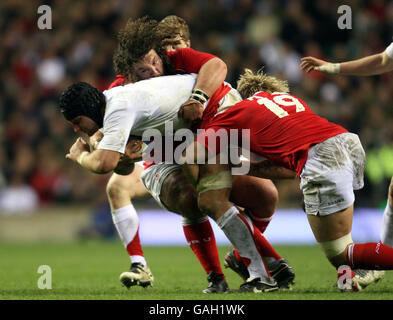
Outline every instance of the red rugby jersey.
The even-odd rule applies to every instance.
[[[175,51],[167,52],[167,54],[171,61],[175,69],[180,70],[186,73],[198,73],[203,65],[208,61],[216,56],[208,53],[200,52],[190,48],[182,48]],[[231,87],[223,83],[210,98],[208,103],[203,113],[202,121],[199,125],[200,128],[204,128],[209,124],[210,120],[216,113],[218,108],[219,102],[231,89]],[[125,84],[126,78],[121,75],[117,75],[115,80],[111,84],[108,89]],[[145,169],[152,164],[147,165],[147,167],[145,163]]]
[[[167,56],[168,55],[174,67],[179,70],[183,71],[186,73],[198,73],[203,65],[208,61],[216,56],[208,53],[200,52],[190,48],[182,48],[175,51],[167,52]],[[216,113],[218,106],[218,102],[229,92],[231,88],[227,85],[223,83],[210,98],[209,102],[204,111],[202,121],[200,125],[201,128],[205,128],[210,120]],[[117,75],[116,78],[109,87],[108,89],[125,84],[126,80],[122,75]]]
[[[308,157],[308,151],[311,146],[324,141],[334,136],[348,131],[344,128],[314,114],[304,101],[287,93],[274,93],[260,92],[253,96],[240,102],[223,113],[217,115],[210,122],[208,128],[212,128],[214,132],[222,128],[226,130],[233,129],[250,129],[250,147],[251,151],[261,155],[280,165],[296,172],[299,176]],[[208,136],[213,133],[205,131],[198,136],[198,140],[211,150],[215,149],[208,146]],[[217,151],[219,151],[219,145],[216,138]]]

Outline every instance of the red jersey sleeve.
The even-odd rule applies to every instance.
[[[190,48],[182,48],[175,51],[166,52],[175,68],[185,71],[187,73],[199,73],[200,68],[208,61],[216,56],[206,53],[200,52]]]
[[[115,80],[112,82],[108,88],[108,89],[112,89],[111,88],[124,85],[126,81],[126,78],[125,77],[121,75],[117,75]]]

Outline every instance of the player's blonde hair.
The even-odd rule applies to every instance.
[[[267,76],[261,68],[255,75],[250,69],[245,69],[244,73],[242,74],[237,82],[237,89],[241,95],[244,99],[253,96],[256,92],[261,91],[270,92],[268,93],[277,92],[289,92],[289,87],[287,81],[278,79],[272,76]]]
[[[157,27],[157,32],[162,39],[169,38],[173,38],[179,35],[186,41],[190,40],[190,34],[189,27],[185,20],[182,18],[178,16],[174,15],[169,15],[160,21]]]

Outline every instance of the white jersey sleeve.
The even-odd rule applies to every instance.
[[[131,99],[132,98],[124,93],[129,90],[125,90],[123,85],[109,90],[104,91],[103,93],[106,99],[106,105],[102,131],[103,137],[98,146],[99,149],[115,151],[123,154],[125,150],[132,128],[140,116],[140,109],[144,107],[144,105],[138,102],[139,100],[135,98]],[[132,87],[132,83],[131,85],[126,85],[131,89]],[[141,98],[143,99],[143,94]]]
[[[393,41],[386,49],[385,51],[388,56],[392,59],[393,59]]]
[[[101,149],[115,151],[123,154],[125,151],[125,149],[131,129],[135,120],[135,113],[128,111],[129,104],[125,101],[120,100],[116,100],[111,103],[111,101],[107,102],[106,110],[104,118],[103,137],[98,146],[98,149]]]
[[[174,130],[181,128],[187,127],[183,120],[176,115],[181,105],[189,99],[193,87],[196,79],[196,75],[176,75],[172,76],[163,76],[141,81],[135,83],[117,87],[104,91],[106,102],[103,131],[104,136],[99,144],[98,149],[110,150],[124,153],[127,142],[130,135],[142,136],[145,131],[149,129],[156,129],[164,136],[167,123],[171,122]]]

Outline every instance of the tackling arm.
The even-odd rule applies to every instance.
[[[330,74],[357,75],[361,76],[376,75],[391,71],[393,70],[393,60],[384,52],[359,59],[346,62],[338,63],[332,63],[311,57],[305,57],[301,59],[301,67],[307,72],[314,70]]]
[[[250,168],[248,175],[268,179],[292,179],[296,178],[296,173],[293,171],[283,167],[279,166],[268,160],[257,162],[252,162]]]
[[[198,89],[204,91],[210,98],[214,93],[221,85],[225,80],[227,73],[227,67],[224,61],[217,57],[216,57],[207,61],[201,68],[198,74],[198,76],[193,90]]]
[[[365,57],[357,60],[346,62],[340,63],[340,74],[355,75],[361,75],[365,76],[370,75],[376,75],[384,73],[393,70],[393,59],[389,58],[385,51],[375,55]]]
[[[183,61],[185,71],[191,73],[198,73],[193,92],[189,100],[182,105],[179,111],[179,117],[181,117],[188,122],[193,122],[202,119],[203,111],[204,110],[203,105],[216,91],[223,83],[227,74],[227,67],[225,62],[219,58],[208,54],[195,51],[195,50],[190,49],[181,51],[180,51]]]

